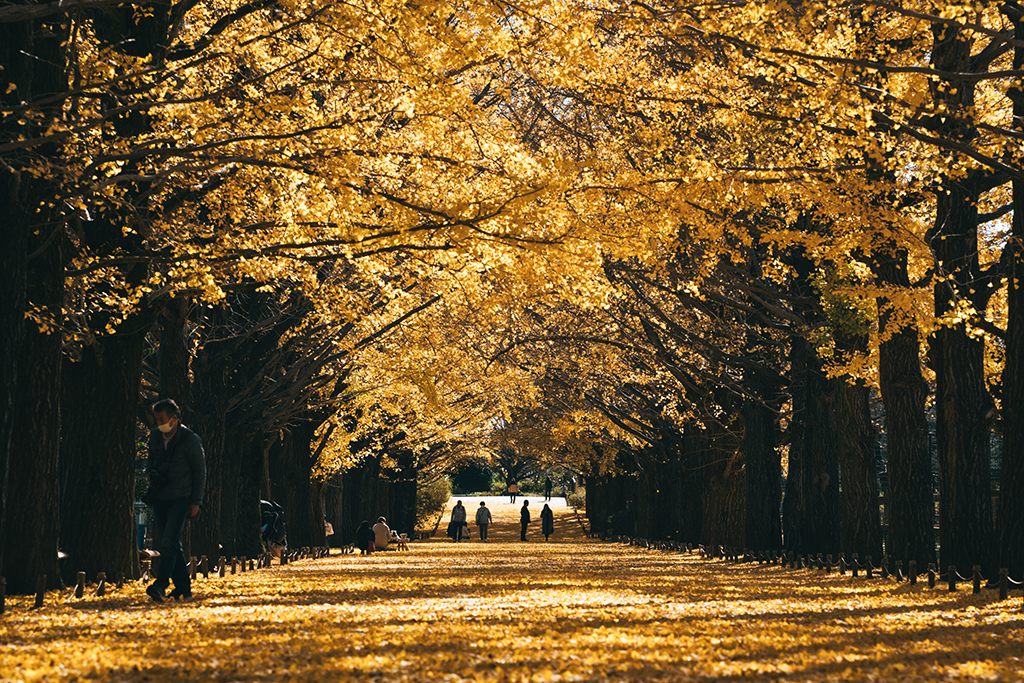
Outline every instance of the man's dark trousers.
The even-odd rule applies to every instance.
[[[521,541],[527,541],[526,533],[527,533],[528,522],[523,521],[521,524]]]
[[[155,584],[160,591],[166,590],[172,578],[176,588],[186,595],[191,594],[189,574],[181,543],[181,539],[190,506],[189,496],[171,500],[157,500],[153,506],[156,519],[156,531],[159,545],[160,559],[158,573]]]

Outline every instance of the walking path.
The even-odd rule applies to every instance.
[[[34,612],[8,599],[9,611],[0,617],[0,681],[356,681],[702,681],[746,679],[775,681],[892,680],[1024,680],[1024,622],[1019,591],[1008,602],[997,602],[993,591],[977,595],[818,573],[703,561],[695,555],[650,551],[584,538],[571,512],[556,498],[556,536],[545,544],[535,521],[529,543],[518,542],[518,504],[495,498],[488,501],[497,522],[492,543],[453,543],[442,538],[413,542],[410,551],[335,556],[197,582],[195,603],[153,605],[136,585],[110,597],[51,602]],[[479,505],[479,499],[464,499],[468,511]],[[530,508],[541,508],[542,501],[530,496]]]

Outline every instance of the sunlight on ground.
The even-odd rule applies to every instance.
[[[65,599],[51,594],[43,611],[30,612],[24,598],[8,599],[9,612],[0,618],[0,681],[155,681],[167,679],[226,681],[448,680],[455,681],[706,680],[743,677],[785,681],[828,680],[1024,680],[1024,616],[1020,590],[1000,604],[994,591],[956,593],[800,570],[728,565],[678,553],[650,551],[585,539],[571,511],[557,498],[555,537],[546,544],[539,532],[540,498],[529,498],[534,519],[528,544],[518,542],[518,510],[505,499],[487,498],[496,520],[491,543],[456,543],[440,538],[411,544],[411,551],[333,557],[196,582],[196,602],[156,605],[147,601],[139,585],[105,598]],[[480,499],[464,500],[471,516]],[[438,532],[443,538],[447,511]]]

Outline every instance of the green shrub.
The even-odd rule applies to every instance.
[[[575,492],[571,493],[567,496],[567,505],[578,508],[585,509],[586,505],[586,489],[580,485]]]
[[[437,516],[441,513],[451,494],[451,483],[447,477],[440,477],[417,487],[416,528],[432,528]]]

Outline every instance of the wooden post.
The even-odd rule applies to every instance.
[[[190,561],[190,581],[195,582],[197,575],[198,564],[196,556],[191,556]]]
[[[86,573],[82,571],[77,573],[77,581],[76,586],[74,590],[74,597],[78,599],[82,598],[84,594],[84,590],[86,578]]]
[[[859,569],[859,554],[855,552],[852,556],[852,578],[857,578]]]
[[[929,563],[928,568],[928,584],[930,589],[934,589],[936,585],[937,576],[936,567],[935,563]]]
[[[119,589],[123,588],[125,576],[124,572],[118,572],[117,577],[116,588]]]
[[[206,555],[202,555],[199,563],[200,571],[203,575],[204,579],[208,579],[210,571],[208,564],[208,559]]]
[[[218,563],[219,567],[218,572],[218,576],[222,578],[225,576],[225,569],[226,559],[224,556],[220,556]]]
[[[873,572],[872,557],[868,554],[866,557],[866,579],[873,579]]]
[[[241,561],[241,572],[244,573],[247,571],[247,566],[248,558],[242,556]]]
[[[838,569],[839,569],[840,576],[844,576],[847,568],[846,560],[844,554],[840,554],[839,559]]]
[[[910,585],[916,585],[917,581],[917,565],[916,560],[910,560],[908,564],[909,580]]]
[[[288,563],[288,553],[284,552],[282,552],[280,556],[280,565],[287,565]]]
[[[999,600],[1002,601],[1008,599],[1008,568],[999,568]]]
[[[249,561],[249,569],[251,572],[254,568],[254,563],[253,559],[250,558]]]
[[[97,596],[104,596],[106,591],[105,580],[106,582],[106,576],[105,572],[99,572],[97,576],[97,587],[94,594]]]
[[[231,575],[235,575],[237,570],[237,560],[238,558],[233,556],[231,559]]]
[[[903,578],[902,567],[902,560],[895,560],[895,576],[897,583],[901,582]]]
[[[948,583],[949,591],[953,592],[957,590],[956,585],[956,572],[955,565],[949,565],[948,570]]]
[[[45,594],[47,577],[43,574],[38,576],[37,583],[37,589],[35,597],[34,608],[39,608],[43,607]]]
[[[981,565],[973,565],[972,572],[972,584],[973,582],[972,590],[973,594],[979,594],[981,591]]]

